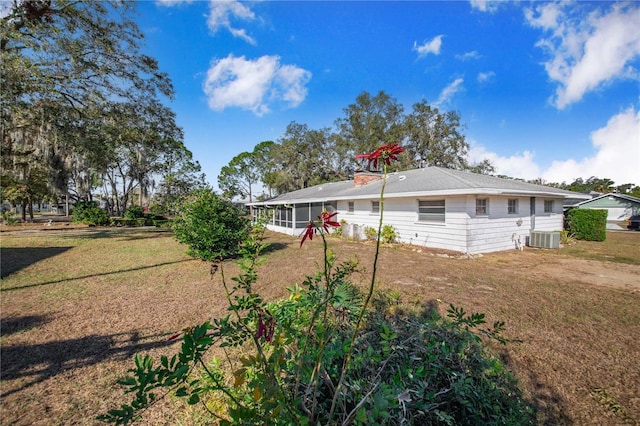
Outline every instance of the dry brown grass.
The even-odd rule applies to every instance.
[[[176,353],[179,344],[167,344],[167,337],[189,325],[223,314],[226,308],[218,274],[211,279],[208,264],[188,258],[169,232],[86,229],[2,233],[1,332],[1,424],[95,424],[94,417],[124,401],[121,389],[113,384],[131,366],[134,353]],[[397,292],[405,303],[437,304],[443,314],[450,302],[473,312],[485,312],[489,320],[505,320],[508,336],[523,342],[495,348],[517,375],[530,401],[537,407],[539,424],[637,424],[640,417],[640,312],[640,233],[609,233],[607,242],[601,244],[578,242],[564,250],[548,251],[531,249],[493,254],[471,259],[403,246],[383,247],[378,271],[379,287]],[[270,233],[273,247],[260,271],[259,291],[270,300],[286,295],[285,287],[314,272],[321,259],[321,243],[314,240],[299,249],[299,240]],[[331,237],[330,244],[340,260],[358,256],[362,266],[370,270],[375,246]],[[174,414],[175,401],[168,400],[145,415],[147,424],[198,424],[198,415]],[[231,261],[225,265],[226,275],[232,275],[235,267]],[[364,286],[369,274],[353,277]]]

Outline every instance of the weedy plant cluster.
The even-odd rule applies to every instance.
[[[402,306],[394,295],[375,291],[377,263],[383,226],[384,188],[388,164],[403,150],[399,145],[385,145],[373,153],[358,156],[383,167],[384,180],[380,196],[381,213],[374,261],[370,280],[364,291],[352,283],[352,275],[361,270],[356,260],[339,261],[329,246],[327,236],[333,228],[341,226],[335,219],[336,213],[324,212],[307,226],[300,245],[319,235],[322,242],[324,264],[301,283],[288,287],[289,298],[267,303],[255,289],[260,265],[264,260],[263,226],[256,225],[240,249],[240,274],[228,279],[220,262],[211,269],[220,275],[229,306],[229,315],[196,326],[172,338],[182,338],[181,350],[172,357],[162,356],[159,361],[139,354],[129,376],[118,381],[133,398],[130,402],[99,416],[100,420],[116,424],[127,424],[136,420],[168,393],[185,398],[189,405],[198,405],[221,425],[315,425],[532,424],[533,412],[522,398],[516,382],[501,362],[486,351],[482,338],[508,343],[501,333],[505,325],[499,321],[486,328],[484,314],[468,314],[461,308],[450,306],[444,318],[432,307],[411,308]],[[210,352],[215,346],[226,356],[216,358]]]

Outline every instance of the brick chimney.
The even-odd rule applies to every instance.
[[[369,183],[375,181],[380,180],[384,177],[380,172],[361,171],[354,174],[354,183],[356,187],[365,185]]]

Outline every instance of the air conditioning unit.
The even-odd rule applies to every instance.
[[[530,231],[529,246],[533,247],[551,249],[559,248],[560,242],[560,233],[552,231]]]

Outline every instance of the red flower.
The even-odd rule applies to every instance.
[[[324,228],[325,232],[329,232],[329,226],[337,227],[341,226],[339,222],[332,220],[333,217],[337,215],[337,211],[330,214],[327,210],[323,210],[319,218],[321,219],[323,228]]]
[[[301,241],[300,246],[302,246],[306,239],[312,240],[315,233],[319,231],[321,226],[325,232],[329,233],[329,226],[336,227],[341,227],[340,223],[332,219],[336,216],[338,212],[329,213],[327,210],[323,210],[320,216],[318,216],[318,223],[313,221],[309,221],[304,232],[303,237]]]
[[[275,329],[275,320],[270,311],[265,309],[260,311],[258,315],[258,323],[257,338],[259,339],[264,336],[265,341],[272,343]]]
[[[397,160],[400,153],[404,152],[404,148],[403,148],[397,143],[390,145],[383,145],[376,150],[372,153],[368,154],[362,154],[356,155],[356,159],[366,159],[369,163],[373,163],[373,168],[377,169],[379,160],[389,165],[391,164],[391,160]]]
[[[302,246],[302,245],[307,238],[312,239],[316,229],[313,221],[309,221],[306,228],[303,238],[301,241],[300,246]]]

